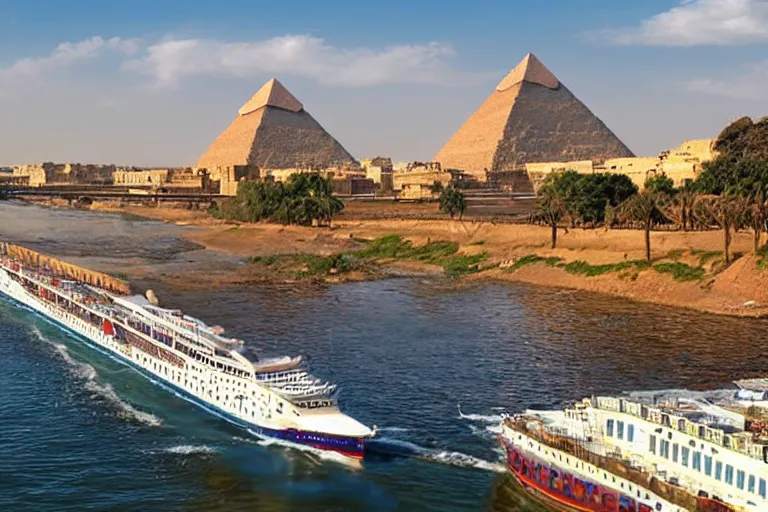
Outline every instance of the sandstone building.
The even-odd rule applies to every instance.
[[[524,170],[526,164],[536,162],[595,160],[634,156],[626,146],[530,52],[498,85],[492,93],[436,155],[433,160],[441,162],[443,169],[458,169],[474,175],[478,180],[487,181],[489,173]]]
[[[703,164],[715,158],[717,154],[714,149],[714,139],[702,139],[688,141],[673,149],[665,151],[655,157],[614,158],[601,161],[586,160],[582,161],[543,162],[526,164],[526,173],[536,189],[550,173],[572,170],[582,173],[613,173],[627,175],[638,188],[642,189],[647,179],[653,176],[662,174],[670,178],[677,187],[695,180],[703,168]]]
[[[113,181],[113,176],[116,169],[114,165],[104,165],[69,163],[58,164],[50,162],[45,163],[17,165],[13,167],[13,175],[21,177],[26,175],[29,179],[29,185],[36,187],[47,185],[111,185]]]

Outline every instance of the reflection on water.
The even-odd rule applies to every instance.
[[[726,386],[733,378],[761,375],[766,369],[765,321],[720,317],[579,293],[517,285],[481,285],[457,288],[421,278],[303,288],[264,286],[186,291],[147,279],[138,287],[154,287],[166,305],[180,307],[244,340],[261,355],[304,354],[317,375],[340,384],[342,408],[361,421],[381,427],[377,447],[392,456],[368,457],[363,471],[350,471],[313,455],[264,444],[139,377],[112,360],[83,347],[31,315],[0,302],[0,349],[9,372],[0,372],[0,438],[4,442],[0,466],[0,510],[140,509],[147,512],[172,510],[271,511],[542,511],[505,473],[497,473],[502,456],[495,439],[500,406],[512,412],[530,407],[554,407],[589,394],[653,388]],[[151,247],[156,235],[166,247],[181,247],[180,228],[160,223],[142,223],[99,214],[0,206],[0,235],[8,236],[7,212],[28,211],[10,231],[43,252],[77,250],[77,244],[104,243],[100,248],[88,248],[101,259],[126,258],[125,247]],[[37,328],[51,343],[36,338],[32,328]],[[110,242],[112,232],[121,234],[120,242]],[[55,344],[66,345],[69,361]],[[159,422],[136,421],[151,416]]]

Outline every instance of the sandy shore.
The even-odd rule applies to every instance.
[[[354,239],[365,238],[370,239],[392,234],[399,234],[417,244],[440,240],[459,243],[461,253],[487,252],[488,256],[481,272],[464,278],[469,282],[485,280],[519,281],[533,284],[591,291],[644,301],[722,314],[758,316],[768,314],[768,271],[758,270],[756,258],[751,253],[751,234],[746,232],[735,234],[732,251],[745,255],[721,273],[711,270],[723,258],[714,256],[704,264],[707,274],[704,279],[686,282],[675,281],[672,276],[649,269],[631,273],[613,272],[593,277],[571,274],[560,268],[539,263],[528,265],[511,272],[498,266],[526,255],[561,258],[563,262],[582,261],[597,265],[644,259],[643,232],[630,230],[571,230],[559,233],[558,248],[550,249],[549,229],[540,226],[497,224],[467,220],[338,220],[333,230],[269,224],[232,224],[212,219],[203,212],[186,210],[128,206],[118,211],[196,227],[184,236],[209,249],[241,258],[291,253],[334,254],[356,247]],[[722,251],[722,232],[693,232],[652,232],[652,257],[658,262],[678,260],[695,268],[701,264],[698,254]],[[435,272],[435,267],[411,262],[399,262],[399,266],[407,272]],[[247,277],[240,276],[233,280],[248,281]],[[97,204],[94,209],[110,210]]]

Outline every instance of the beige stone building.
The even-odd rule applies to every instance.
[[[594,173],[601,172],[623,174],[629,177],[638,188],[642,189],[647,179],[653,176],[662,174],[672,179],[676,187],[683,185],[688,181],[694,181],[698,176],[704,163],[715,158],[716,154],[713,148],[714,139],[688,140],[680,146],[664,152],[655,157],[638,157],[609,159],[599,162],[589,160],[570,162],[547,162],[526,164],[526,171],[536,190],[548,175],[554,172],[563,172],[569,170],[574,170],[580,173]]]
[[[365,171],[365,176],[373,181],[376,185],[379,191],[383,193],[391,193],[394,187],[393,180],[393,166],[391,158],[385,157],[376,157],[374,158],[361,160],[361,166]]]
[[[431,188],[435,182],[439,182],[444,186],[451,184],[454,179],[454,175],[450,172],[443,170],[439,162],[414,162],[407,165],[406,169],[393,172],[393,189],[398,198],[407,199],[434,199],[437,195],[432,192]]]
[[[159,186],[168,182],[169,169],[117,169],[114,175],[114,185],[129,186]]]
[[[115,169],[115,165],[106,165],[71,163],[61,163],[45,162],[43,163],[17,165],[13,167],[13,176],[28,176],[30,186],[57,185],[109,185],[113,183]]]

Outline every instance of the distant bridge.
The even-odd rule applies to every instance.
[[[140,189],[125,187],[52,186],[48,187],[33,187],[14,185],[0,185],[0,193],[12,197],[42,197],[59,198],[71,201],[81,201],[105,199],[118,199],[124,201],[147,202],[169,202],[176,201],[205,203],[224,199],[230,196],[198,192],[184,192]]]

